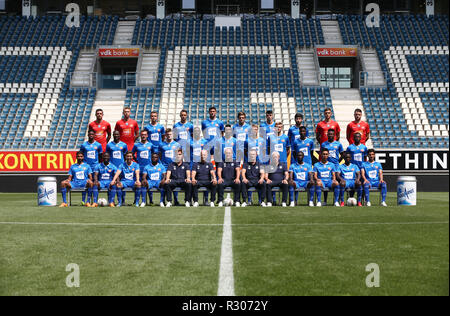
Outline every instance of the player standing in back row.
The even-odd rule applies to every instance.
[[[138,123],[134,120],[130,119],[131,111],[130,107],[125,107],[123,111],[123,118],[117,122],[115,126],[115,130],[119,131],[120,135],[120,140],[127,144],[128,151],[132,151],[136,140],[138,137],[139,130]]]
[[[335,136],[334,140],[338,142],[340,138],[340,134],[341,130],[339,124],[331,119],[332,113],[332,112],[331,108],[325,108],[324,113],[325,119],[317,124],[316,131],[316,138],[318,143],[321,144],[328,140],[328,130],[333,129],[335,132]]]
[[[95,113],[96,117],[96,120],[90,123],[89,126],[89,130],[93,130],[95,133],[95,141],[99,142],[102,146],[103,152],[106,152],[106,148],[107,144],[110,140],[111,136],[111,126],[107,121],[103,120],[103,114],[104,114],[102,109],[97,109]]]

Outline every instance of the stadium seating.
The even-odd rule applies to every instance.
[[[298,111],[304,114],[307,127],[311,136],[325,107],[333,107],[328,87],[303,87],[300,82],[296,55],[299,49],[325,43],[320,18],[298,19],[271,17],[252,17],[244,16],[240,27],[216,28],[213,19],[171,18],[160,20],[152,18],[138,19],[132,37],[132,44],[141,45],[146,49],[157,49],[161,52],[155,87],[127,89],[125,104],[131,106],[133,116],[141,126],[149,122],[151,110],[159,111],[161,123],[171,126],[178,118],[179,111],[184,108],[189,111],[191,120],[197,123],[204,119],[210,106],[217,106],[219,118],[233,124],[239,111],[247,113],[249,123],[261,123],[265,118],[265,110],[272,109],[287,129],[293,122],[293,114]],[[0,16],[0,113],[2,120],[0,149],[75,149],[83,142],[96,94],[96,89],[70,88],[70,77],[74,70],[81,49],[112,44],[119,17],[93,16],[80,18],[80,28],[67,28],[64,16],[22,17]],[[383,15],[380,20],[380,28],[367,28],[364,16],[337,16],[344,44],[375,48],[379,57],[382,71],[387,74],[386,87],[365,87],[360,89],[363,105],[372,132],[374,148],[448,148],[449,105],[448,96],[448,16],[427,17],[419,15]]]

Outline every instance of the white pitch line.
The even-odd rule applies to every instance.
[[[233,263],[232,242],[231,208],[226,206],[225,211],[223,229],[223,233],[221,251],[220,266],[219,275],[218,296],[235,296],[234,283]]]
[[[129,227],[175,226],[187,227],[204,226],[222,226],[225,224],[217,224],[213,223],[207,224],[201,224],[194,223],[190,224],[186,223],[113,223],[79,223],[69,222],[65,223],[61,222],[0,222],[0,225],[37,225],[70,226],[106,226]],[[349,222],[317,223],[267,223],[229,224],[229,226],[252,227],[288,226],[331,226],[374,225],[436,225],[449,224],[449,221],[438,221],[434,222],[430,221],[431,222],[355,222],[353,223]]]

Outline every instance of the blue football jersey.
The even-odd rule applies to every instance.
[[[205,150],[208,143],[208,142],[206,139],[202,138],[202,139],[195,141],[197,140],[191,140],[191,146],[190,150],[191,156],[191,161],[189,162],[200,162],[201,160],[201,152],[204,148]]]
[[[165,133],[165,129],[164,126],[158,123],[154,127],[152,124],[148,124],[144,129],[148,132],[148,139],[155,148],[156,151],[159,147],[160,142],[162,142],[162,135],[166,134]]]
[[[290,172],[293,172],[293,180],[297,182],[308,182],[310,179],[309,174],[314,171],[313,170],[312,166],[309,164],[304,162],[303,164],[295,163],[291,164],[290,168],[289,169]]]
[[[246,123],[243,125],[242,126],[238,123],[233,126],[233,133],[234,139],[235,137],[238,142],[244,142],[247,140],[248,136],[250,133],[251,127],[250,125]]]
[[[274,151],[279,152],[280,156],[280,162],[286,163],[287,161],[287,151],[290,146],[289,139],[287,135],[283,134],[280,136],[273,135],[269,137],[269,145],[270,151],[271,153],[276,152]]]
[[[120,176],[121,180],[136,181],[137,181],[136,174],[136,170],[139,171],[140,169],[139,165],[135,162],[132,162],[129,166],[126,162],[120,166],[119,169],[121,172]]]
[[[360,170],[358,166],[354,164],[351,163],[350,165],[341,164],[336,171],[337,172],[341,175],[339,176],[345,180],[356,180],[357,171],[358,172],[360,172]]]
[[[273,124],[267,124],[269,123],[265,122],[260,125],[260,133],[263,138],[267,139],[271,136],[276,134],[275,131],[276,127],[275,126],[275,122],[271,123]]]
[[[206,140],[210,141],[216,138],[221,138],[222,136],[221,132],[225,130],[224,124],[221,120],[217,119],[213,120],[213,121],[208,118],[202,122],[202,129],[204,137]]]
[[[353,144],[352,144],[348,146],[347,151],[348,152],[350,152],[352,158],[351,163],[356,164],[361,169],[368,153],[368,151],[367,147],[363,144],[361,144],[357,146]]]
[[[321,144],[321,151],[324,147],[325,148],[329,150],[329,156],[328,161],[336,165],[340,164],[339,163],[339,155],[344,151],[343,147],[341,143],[337,141],[330,143],[327,141]]]
[[[299,128],[295,125],[291,127],[290,127],[288,131],[288,135],[290,143],[293,144],[298,139],[300,139],[300,132]],[[307,129],[306,131],[306,137],[310,136],[309,135],[309,133]]]
[[[91,166],[92,170],[99,161],[99,157],[103,152],[102,145],[99,143],[95,141],[93,143],[89,143],[88,140],[81,145],[80,150],[84,155],[84,162],[85,162]]]
[[[304,157],[303,161],[311,165],[312,165],[312,160],[311,153],[314,149],[314,142],[312,139],[308,138],[304,139],[306,140],[301,140],[300,138],[296,139],[292,147],[293,157],[294,158],[295,158],[297,153],[301,151],[302,152],[304,153]]]
[[[143,172],[146,176],[148,181],[153,182],[159,182],[163,180],[163,176],[166,172],[166,168],[163,164],[159,163],[155,165],[151,164],[146,166]]]
[[[159,151],[162,155],[161,160],[162,164],[167,168],[168,165],[175,161],[176,156],[178,151],[181,147],[179,143],[172,141],[171,143],[163,142],[161,143],[159,147]]]
[[[118,168],[113,164],[111,162],[107,165],[103,164],[105,163],[97,164],[97,165],[94,171],[96,173],[98,173],[98,181],[112,181],[116,172]]]
[[[318,179],[320,179],[324,181],[332,181],[333,177],[333,172],[335,172],[335,166],[332,162],[328,162],[324,164],[321,162],[319,162],[314,165],[313,171],[318,174],[317,175]]]
[[[371,182],[379,182],[380,180],[380,171],[383,171],[382,167],[380,163],[375,161],[372,163],[368,162],[364,162],[362,167],[364,170],[366,179],[370,181]]]
[[[135,143],[135,144],[132,151],[134,156],[135,153],[136,155],[136,159],[141,169],[144,169],[146,165],[147,165],[151,163],[151,155],[153,151],[154,145],[153,147],[152,143],[148,142],[144,144],[140,142],[141,143]]]
[[[120,167],[121,164],[124,163],[124,157],[127,151],[128,151],[127,146],[124,142],[120,141],[116,144],[113,140],[112,142],[108,143],[106,149],[106,153],[107,151],[110,155],[110,162],[116,166],[116,167]]]
[[[72,176],[72,181],[77,182],[83,182],[89,179],[89,174],[92,174],[92,170],[90,166],[86,163],[84,162],[80,165],[76,163],[71,166],[68,172],[68,174]]]
[[[174,139],[177,143],[181,140],[189,141],[192,137],[193,133],[193,124],[189,122],[187,122],[183,124],[181,122],[177,122],[174,126],[173,129]]]

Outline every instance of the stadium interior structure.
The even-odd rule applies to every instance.
[[[382,12],[379,27],[368,27],[365,15],[333,11],[319,15],[321,1],[304,1],[314,7],[313,15],[301,13],[297,19],[280,11],[271,11],[227,16],[189,12],[168,15],[162,19],[137,11],[130,15],[106,15],[107,9],[94,8],[91,14],[82,14],[79,27],[67,27],[65,11],[45,12],[43,16],[24,16],[8,13],[0,15],[0,150],[41,150],[77,149],[85,141],[89,122],[93,120],[96,107],[105,111],[104,119],[113,124],[120,119],[123,106],[131,106],[133,118],[142,126],[150,121],[150,111],[159,111],[161,125],[173,126],[181,109],[189,110],[189,119],[198,125],[206,116],[208,107],[215,106],[218,110],[218,118],[233,124],[239,111],[247,112],[249,124],[264,122],[266,109],[273,109],[277,121],[282,121],[286,131],[294,122],[294,114],[299,111],[305,115],[305,123],[311,136],[325,108],[330,106],[344,133],[346,124],[353,119],[353,110],[358,107],[364,109],[363,119],[371,125],[371,147],[379,149],[406,148],[449,148],[449,68],[448,45],[449,33],[448,4],[446,14],[424,15],[399,10],[393,14]],[[127,59],[119,56],[113,61],[99,55],[99,50],[125,48],[133,50],[137,54]],[[345,57],[328,57],[318,52],[344,48],[352,55]],[[44,10],[39,1],[33,1],[35,13]],[[12,3],[6,0],[6,9]]]

